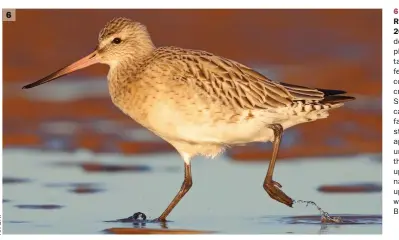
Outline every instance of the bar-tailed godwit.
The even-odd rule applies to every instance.
[[[293,200],[282,191],[279,183],[273,180],[273,173],[282,136],[284,130],[295,125],[328,117],[328,111],[342,106],[344,102],[355,99],[354,97],[342,95],[345,91],[311,88],[273,81],[243,64],[204,51],[184,49],[175,47],[155,47],[145,26],[126,18],[115,18],[106,24],[99,34],[97,49],[88,56],[22,88],[31,88],[53,80],[76,70],[98,63],[108,64],[110,68],[108,74],[108,86],[112,101],[122,112],[172,145],[182,157],[185,169],[183,182],[180,190],[162,214],[155,220],[164,221],[171,211],[189,190],[192,185],[191,166],[190,161],[196,154],[214,158],[227,147],[254,142],[273,142],[273,152],[263,184],[264,188],[270,197],[292,208]]]

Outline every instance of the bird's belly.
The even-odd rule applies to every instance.
[[[271,141],[273,138],[273,133],[261,119],[253,119],[245,120],[245,114],[242,116],[235,116],[235,114],[230,112],[221,112],[203,111],[199,114],[194,114],[172,108],[165,107],[149,114],[147,121],[147,127],[158,135],[166,139],[170,139],[176,141],[183,141],[191,143],[211,143],[227,145],[241,144],[258,141]],[[232,116],[237,118],[232,120]]]
[[[176,137],[185,141],[197,143],[215,143],[225,145],[230,145],[243,144],[251,142],[260,141],[271,141],[273,138],[273,132],[269,129],[265,127],[261,127],[248,124],[235,124],[199,125],[201,126],[195,125],[187,124],[185,125],[175,126],[175,137]]]

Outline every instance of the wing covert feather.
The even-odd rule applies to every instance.
[[[273,81],[250,68],[237,62],[202,51],[196,50],[189,50],[171,47],[163,47],[158,49],[157,57],[167,59],[169,64],[175,64],[179,66],[174,72],[180,76],[175,79],[185,80],[189,84],[193,84],[212,97],[216,97],[225,104],[235,108],[248,109],[265,109],[282,107],[292,105],[295,101],[316,102],[324,100],[324,93],[315,89]]]

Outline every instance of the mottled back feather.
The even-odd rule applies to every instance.
[[[153,58],[165,60],[168,66],[174,69],[174,78],[178,81],[183,81],[199,89],[210,97],[216,98],[221,101],[224,105],[231,106],[238,109],[265,109],[282,107],[291,105],[298,100],[305,103],[316,103],[322,101],[330,90],[322,90],[273,81],[252,69],[244,65],[229,59],[218,56],[204,51],[184,49],[173,47],[162,47],[155,50]]]

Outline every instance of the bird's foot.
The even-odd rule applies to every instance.
[[[292,207],[293,203],[293,199],[292,199],[289,197],[280,189],[282,186],[281,184],[273,180],[269,180],[271,181],[266,181],[263,187],[271,198],[286,205],[290,207]]]
[[[147,216],[143,213],[141,212],[137,212],[131,216],[131,218],[133,221],[140,222],[145,222],[160,223],[164,223],[168,221],[165,218],[159,217],[152,220],[147,220]]]
[[[132,215],[126,218],[119,219],[111,221],[106,221],[109,222],[124,222],[139,223],[143,223],[147,222],[147,217],[144,213],[140,212],[137,212]]]
[[[169,222],[164,218],[159,217],[151,220],[147,220],[147,216],[143,213],[141,212],[137,212],[130,217],[135,221],[139,221],[157,223],[162,223]]]
[[[132,219],[136,221],[146,221],[147,217],[144,213],[140,212],[137,212],[132,215]]]
[[[141,212],[137,212],[132,215],[126,218],[124,218],[116,220],[118,222],[130,222],[134,223],[135,222],[137,223],[142,222],[146,222],[147,218],[147,216],[143,213]]]

